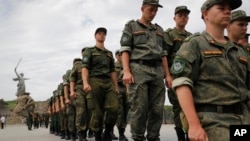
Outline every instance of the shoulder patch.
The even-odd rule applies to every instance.
[[[200,36],[200,34],[201,33],[197,32],[191,35],[186,38],[185,38],[184,42],[186,42],[190,40],[192,38],[196,36]]]
[[[171,67],[171,73],[175,74],[179,74],[179,73],[183,72],[184,68],[185,68],[185,64],[187,64],[184,62],[186,61],[180,58],[175,58],[172,66]]]

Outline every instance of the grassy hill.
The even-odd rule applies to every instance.
[[[8,103],[7,107],[10,109],[14,109],[16,105],[16,100],[12,100],[10,101],[6,101],[7,105]]]

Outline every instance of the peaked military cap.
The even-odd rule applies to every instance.
[[[159,4],[159,0],[143,0],[143,4],[148,4],[157,5],[157,6],[162,8],[163,6]]]
[[[188,6],[177,6],[175,9],[175,14],[177,14],[179,12],[184,11],[188,13],[189,15],[190,11],[187,7]]]
[[[209,9],[210,8],[214,5],[223,3],[228,2],[230,4],[231,10],[233,10],[241,6],[242,2],[242,0],[206,0],[203,4],[201,8],[201,12],[202,12]],[[203,16],[202,14],[202,18],[203,20]]]
[[[100,32],[104,32],[106,36],[107,30],[107,29],[103,27],[100,27],[96,29],[95,34],[95,35]]]
[[[235,10],[237,11],[233,11],[231,15],[231,19],[230,22],[232,22],[236,20],[243,20],[249,22],[250,22],[250,16],[247,16],[245,11],[241,10]]]
[[[232,10],[233,10],[241,6],[242,2],[242,0],[206,0],[203,4],[201,8],[201,12],[202,12],[209,9],[210,8],[214,5],[219,4],[226,2],[229,2],[231,9]]]

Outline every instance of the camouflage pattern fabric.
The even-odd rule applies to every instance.
[[[219,106],[227,105],[240,104],[241,106],[242,113],[237,114],[232,111],[232,113],[208,112],[198,112],[199,119],[208,136],[209,141],[210,140],[222,141],[229,140],[229,125],[234,124],[249,124],[245,117],[249,113],[246,109],[244,102],[249,99],[250,94],[247,85],[250,81],[250,79],[247,77],[250,70],[246,52],[242,48],[237,46],[228,40],[227,44],[221,44],[215,41],[206,31],[200,34],[195,34],[186,39],[182,46],[177,53],[171,68],[171,72],[175,78],[173,82],[173,89],[182,85],[188,85],[192,90],[195,105],[202,104],[221,105]]]
[[[119,89],[119,93],[118,97],[119,101],[119,109],[118,116],[116,124],[119,130],[120,127],[121,128],[126,128],[127,122],[127,116],[129,108],[129,105],[126,91],[126,87],[123,85],[122,80],[123,72],[122,63],[117,61],[115,63],[115,68],[117,75],[117,80]]]
[[[105,128],[108,129],[113,129],[114,126],[117,118],[118,108],[119,108],[118,103],[118,99],[117,95],[115,91],[114,84],[111,78],[111,73],[115,71],[115,64],[112,52],[106,49],[100,49],[96,47],[91,47],[93,48],[86,48],[83,53],[83,57],[82,61],[83,63],[82,67],[87,68],[89,71],[89,83],[91,87],[91,92],[87,94],[87,99],[88,107],[91,111],[90,126],[91,130],[97,132],[103,129],[103,123],[105,124]]]
[[[76,113],[76,117],[75,121],[77,132],[84,131],[86,131],[88,128],[88,112],[87,108],[86,95],[83,90],[82,77],[81,71],[82,67],[81,68],[82,64],[81,61],[76,61],[78,62],[75,62],[71,71],[71,73],[69,79],[70,82],[75,82],[75,86],[74,90],[76,94],[76,98],[74,100],[74,104]]]
[[[164,39],[165,39],[167,43],[170,47],[168,55],[168,59],[169,67],[171,67],[173,61],[177,51],[178,51],[182,44],[185,39],[186,38],[191,35],[191,33],[187,31],[183,32],[181,32],[176,28],[168,28],[164,33]],[[182,128],[182,126],[180,118],[181,107],[180,106],[177,97],[175,93],[172,89],[168,89],[168,97],[170,102],[173,106],[174,118],[174,123],[176,127]],[[177,10],[175,13],[178,12]],[[181,9],[176,9],[179,10]]]
[[[72,99],[70,104],[66,104],[66,114],[68,122],[68,128],[69,132],[73,133],[74,132],[76,131],[75,120],[76,116],[76,112],[75,107],[73,103],[73,101]],[[70,83],[69,79],[71,72],[71,70],[68,70],[64,76],[63,79],[63,85],[64,87],[68,87],[68,98],[70,98]]]
[[[128,87],[128,94],[129,102],[131,105],[131,128],[132,138],[135,140],[143,140],[144,134],[147,129],[147,140],[159,140],[159,132],[161,127],[163,115],[163,109],[165,98],[164,73],[161,62],[163,56],[166,56],[168,48],[166,43],[163,37],[164,33],[162,28],[158,24],[153,24],[146,26],[137,21],[131,20],[125,26],[121,39],[120,43],[121,45],[120,52],[129,52],[130,56],[130,70],[134,77],[135,83],[130,84]],[[142,64],[147,62],[148,64],[149,65]],[[148,63],[149,62],[154,62],[152,63]]]

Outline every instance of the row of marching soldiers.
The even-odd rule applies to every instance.
[[[62,77],[62,82],[60,83],[55,91],[53,91],[53,96],[49,99],[48,110],[51,116],[50,133],[61,136],[61,139],[64,139],[74,141],[77,139],[80,141],[87,141],[87,138],[95,137],[95,141],[109,141],[117,139],[120,141],[128,141],[124,134],[127,123],[127,115],[129,107],[127,102],[126,89],[121,80],[122,74],[122,70],[121,57],[119,51],[116,51],[115,55],[117,60],[116,63],[111,52],[109,50],[108,53],[111,57],[115,75],[111,73],[111,76],[98,75],[98,77],[92,77],[90,72],[87,73],[90,75],[90,83],[94,82],[94,85],[91,85],[92,89],[90,94],[85,91],[85,87],[83,85],[83,62],[89,60],[85,59],[75,58],[73,61],[73,65],[72,69],[67,70],[65,74]],[[100,91],[97,93],[105,97],[99,99],[99,103],[93,98],[94,94],[94,90],[98,90],[96,89],[104,90],[102,94],[100,94]],[[95,51],[96,48],[82,48],[82,54],[89,54],[85,52],[88,52]],[[95,35],[101,32],[106,34],[106,28],[97,28]],[[114,136],[114,127],[115,123],[117,127],[119,132],[119,137]],[[119,87],[119,95],[113,91],[118,85]],[[100,86],[93,86],[98,85],[103,82],[103,86],[108,88],[101,89]],[[113,87],[113,80],[119,81],[115,85]],[[107,91],[112,91],[112,94],[106,91],[107,89],[111,89]],[[113,95],[108,98],[106,97],[109,95]],[[101,71],[105,71],[105,69],[100,69]],[[105,99],[109,99],[109,101],[103,100]],[[101,61],[108,61],[106,60],[98,60]],[[114,76],[118,78],[113,79]],[[87,66],[88,68],[93,66]],[[100,83],[97,81],[102,81]]]

